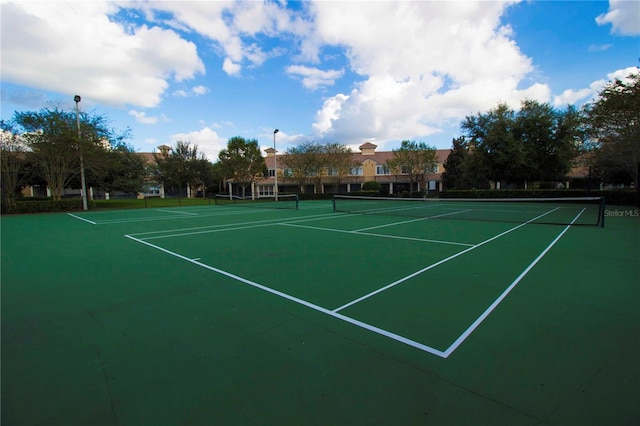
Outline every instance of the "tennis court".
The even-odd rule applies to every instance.
[[[601,211],[598,203],[483,204],[482,208],[463,202],[375,205],[362,208],[373,200],[300,201],[298,208],[275,208],[257,203],[75,213],[2,218],[2,422],[20,425],[57,424],[507,424],[511,425],[632,424],[639,422],[640,372],[636,361],[640,355],[639,218],[623,209]],[[598,227],[606,213],[606,227]]]

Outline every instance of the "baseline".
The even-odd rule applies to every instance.
[[[166,234],[140,238],[145,240],[165,238],[169,238],[185,236],[234,230],[240,230],[273,225],[282,225],[282,218],[275,219],[268,219],[257,221],[233,223],[229,224],[211,225],[200,227],[153,231],[128,234],[135,236],[162,234]],[[295,219],[287,223],[296,223],[311,220],[331,218],[345,217],[345,215],[337,215],[334,213],[325,214],[310,216],[304,219]],[[195,231],[193,232],[184,232],[186,231]],[[174,234],[167,234],[172,232]]]
[[[71,213],[68,213],[66,214],[76,219],[87,222],[93,225],[96,225],[97,223],[93,221],[86,219]]]
[[[174,210],[164,209],[156,209],[156,211],[171,213],[181,214],[186,215],[197,216],[201,215],[198,213],[186,212]]]
[[[106,225],[121,224],[167,220],[182,219],[191,219],[195,217],[207,217],[230,216],[238,216],[244,214],[263,213],[268,210],[264,210],[255,209],[253,210],[239,210],[233,213],[228,213],[220,211],[212,213],[191,213],[196,216],[186,215],[184,212],[178,216],[177,212],[174,212],[175,216],[153,216],[137,217],[139,218],[132,217],[117,219],[107,219],[93,223],[97,225]],[[77,219],[85,219],[78,216]],[[156,211],[160,211],[157,208]]]

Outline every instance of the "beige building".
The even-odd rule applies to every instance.
[[[399,174],[393,174],[386,166],[387,161],[393,157],[393,151],[376,151],[377,146],[369,141],[359,146],[359,152],[353,154],[355,162],[359,166],[353,167],[350,174],[339,181],[329,174],[323,177],[319,185],[311,184],[305,185],[305,188],[300,188],[297,182],[289,177],[290,173],[283,155],[276,156],[276,151],[272,148],[265,149],[267,155],[265,160],[268,171],[268,177],[259,180],[252,185],[253,193],[258,196],[273,195],[275,183],[275,170],[274,163],[277,163],[278,183],[278,192],[291,192],[320,193],[353,192],[360,191],[363,183],[369,181],[379,182],[383,194],[395,194],[405,191],[409,191],[411,183],[407,175]],[[420,191],[425,189],[431,191],[442,191],[442,179],[443,165],[450,152],[449,148],[436,151],[436,158],[437,164],[433,173],[428,174],[426,178],[426,188],[420,188],[420,184],[414,182],[412,191]]]

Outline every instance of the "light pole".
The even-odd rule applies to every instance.
[[[276,135],[279,131],[279,129],[275,129],[273,132],[274,150],[274,171],[275,183],[274,190],[275,200],[277,203],[278,199],[278,180],[277,165],[277,161],[276,140]]]
[[[75,103],[76,121],[78,142],[78,147],[80,159],[81,188],[82,203],[84,212],[88,210],[86,184],[85,177],[84,164],[81,143],[81,135],[79,115],[79,102],[81,101],[81,97],[79,95],[75,95],[74,98]]]

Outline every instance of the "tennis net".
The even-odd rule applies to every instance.
[[[363,214],[374,214],[450,220],[486,221],[546,224],[604,226],[604,197],[533,198],[510,198],[500,199],[492,198],[454,199],[402,198],[333,195],[333,211]]]
[[[244,197],[226,194],[215,194],[215,204],[218,205],[228,206],[249,207],[283,209],[293,209],[297,210],[299,202],[297,194],[278,194],[278,196],[270,196]]]

